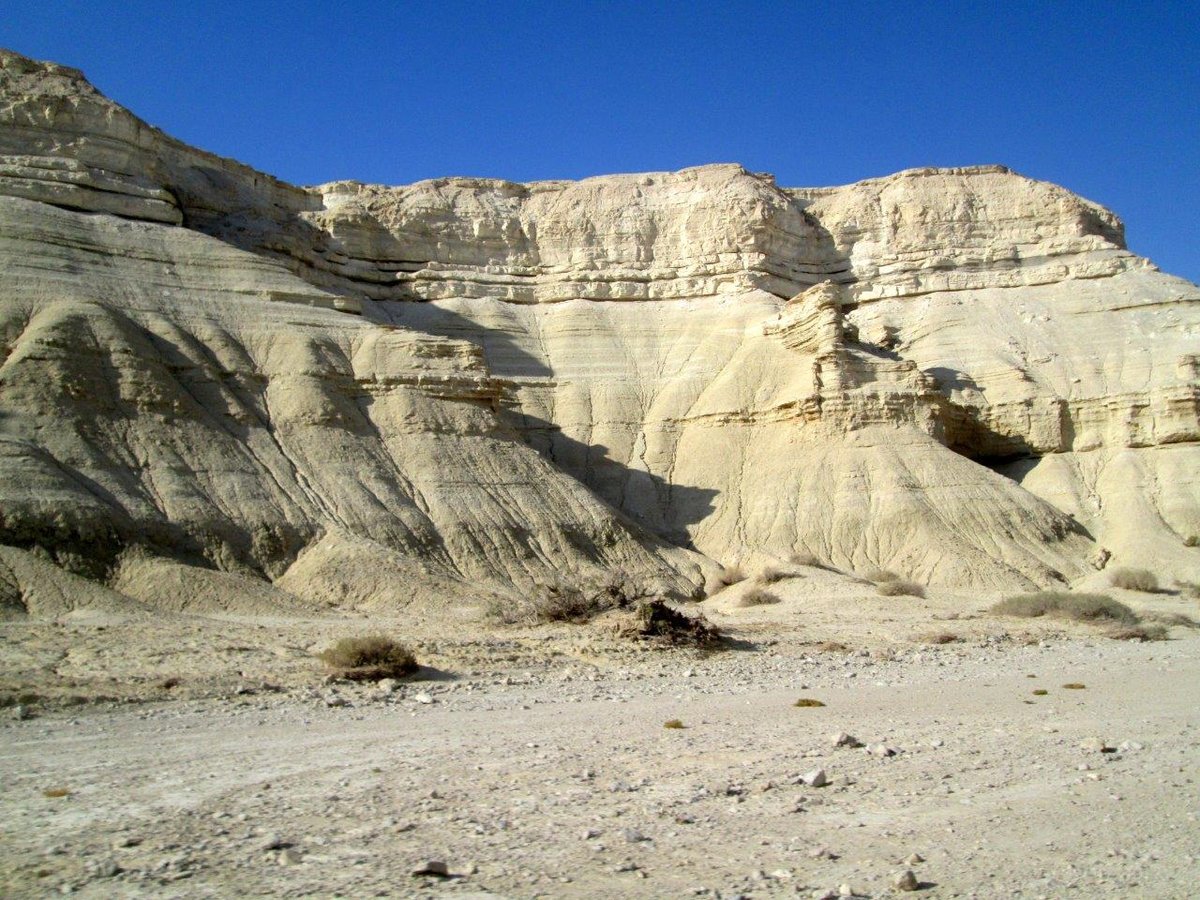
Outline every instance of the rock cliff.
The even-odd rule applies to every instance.
[[[235,579],[257,579],[256,609],[447,607],[557,579],[597,577],[616,568],[661,590],[690,595],[716,562],[756,562],[805,551],[846,569],[883,565],[934,583],[1000,587],[1079,581],[1108,557],[1194,577],[1198,552],[1184,541],[1200,533],[1199,290],[1127,251],[1115,215],[1063,189],[993,167],[912,171],[837,188],[787,189],[734,165],[525,185],[489,179],[445,178],[397,188],[341,182],[302,189],[177,142],[101,95],[75,70],[0,52],[0,69],[0,544],[6,544],[0,602],[18,610],[29,576],[52,562],[144,604],[178,607],[187,583],[204,609]],[[205,568],[203,577],[180,577],[179,565]]]

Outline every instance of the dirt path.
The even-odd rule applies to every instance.
[[[848,885],[858,896],[886,895],[896,874],[911,867],[930,897],[1190,896],[1200,880],[1200,653],[1200,640],[1189,634],[1165,644],[1072,640],[1042,646],[930,648],[895,662],[866,656],[775,651],[715,656],[684,669],[647,660],[604,670],[562,664],[524,675],[407,685],[391,695],[347,687],[55,714],[6,724],[0,733],[3,887],[7,896],[39,896],[64,890],[84,896],[571,896],[809,896]],[[894,757],[832,746],[830,735],[842,731],[895,750]],[[444,860],[460,878],[441,880],[409,875],[425,859]],[[832,783],[819,789],[796,781],[822,767]],[[1093,737],[1118,750],[1109,754],[1080,746]],[[824,708],[794,708],[799,696],[819,697]],[[676,717],[688,727],[663,728]]]

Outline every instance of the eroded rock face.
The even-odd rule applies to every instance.
[[[1196,566],[1183,539],[1200,532],[1197,378],[1200,291],[1126,251],[1118,218],[1069,192],[995,167],[910,171],[841,188],[787,189],[735,165],[526,185],[486,179],[447,178],[396,188],[342,182],[301,189],[174,141],[99,94],[74,70],[0,53],[0,404],[0,542],[38,551],[90,576],[135,586],[146,603],[149,563],[129,562],[131,549],[275,581],[268,606],[291,594],[301,604],[396,608],[418,598],[497,590],[617,567],[685,594],[702,581],[701,565],[809,552],[842,567],[888,566],[939,583],[1022,587],[1083,578],[1100,551],[1182,575]]]
[[[605,506],[518,441],[495,418],[498,389],[474,345],[376,325],[331,309],[265,300],[268,295],[319,299],[320,293],[263,260],[193,231],[102,216],[84,216],[27,200],[0,198],[4,226],[0,246],[5,292],[0,324],[7,351],[0,374],[5,410],[3,526],[7,543],[43,547],[92,575],[103,574],[130,545],[224,568],[278,578],[304,549],[335,530],[359,537],[356,554],[373,545],[381,557],[403,556],[414,570],[400,594],[410,596],[412,580],[439,578],[508,586],[551,577],[559,567],[600,571],[616,566],[678,582],[669,554],[629,531]]]

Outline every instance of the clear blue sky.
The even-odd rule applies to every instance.
[[[79,67],[107,94],[176,137],[300,184],[346,178],[396,184],[453,173],[526,180],[676,168],[733,160],[793,186],[843,183],[915,166],[1002,163],[1030,176],[1057,182],[1112,208],[1126,220],[1129,245],[1169,271],[1200,282],[1200,6],[1192,2],[852,2],[459,2],[219,2],[6,0],[0,15],[0,46]]]

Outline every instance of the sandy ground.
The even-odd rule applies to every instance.
[[[0,626],[0,688],[11,705],[0,728],[0,891],[15,898],[71,893],[86,897],[385,896],[609,897],[890,895],[895,875],[911,869],[927,897],[1188,897],[1200,882],[1200,631],[1176,626],[1169,641],[1143,644],[1109,640],[1082,626],[995,619],[980,598],[880,599],[784,584],[784,604],[745,610],[710,600],[707,612],[735,636],[735,648],[714,654],[646,647],[617,639],[598,626],[479,632],[453,640],[437,637],[434,623],[373,623],[411,634],[428,669],[395,689],[328,683],[311,653],[338,635],[368,630],[363,620],[253,622],[179,617],[148,621],[11,622]],[[894,752],[885,756],[831,742],[839,731]],[[426,860],[444,860],[454,878],[412,875]],[[1140,604],[1168,611],[1188,608],[1181,598],[1146,597]],[[831,783],[809,787],[801,777],[822,768]],[[820,699],[825,707],[796,708],[800,697]],[[933,632],[958,638],[947,644],[926,643]]]

